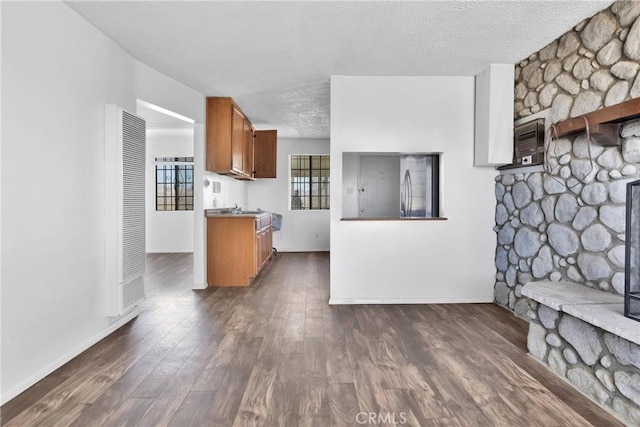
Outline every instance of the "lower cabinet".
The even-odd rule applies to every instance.
[[[269,259],[272,253],[272,236],[271,223],[270,220],[268,225],[257,231],[256,238],[256,270],[259,271],[266,263]]]
[[[253,280],[268,261],[272,253],[271,214],[253,215],[217,215],[207,217],[207,281],[209,286],[249,286]]]

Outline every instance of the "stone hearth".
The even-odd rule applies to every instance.
[[[640,425],[640,324],[623,316],[623,297],[573,283],[541,281],[528,283],[522,288],[522,295],[529,298],[529,330],[527,342],[530,354],[592,399],[631,425]]]

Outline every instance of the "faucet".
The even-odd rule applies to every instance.
[[[232,214],[240,214],[242,212],[242,208],[237,205],[237,203],[234,203],[235,206],[231,211]]]

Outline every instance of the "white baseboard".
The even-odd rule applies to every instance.
[[[0,404],[3,405],[44,378],[69,361],[81,353],[118,329],[139,315],[139,310],[136,308],[128,313],[75,348],[26,378],[3,393],[0,397]]]
[[[275,246],[278,252],[287,253],[299,253],[320,252],[329,252],[329,248],[316,248],[318,247],[312,248],[279,248]]]
[[[362,299],[352,299],[330,298],[329,301],[329,305],[356,305],[363,304],[367,305],[378,304],[444,304],[467,303],[490,303],[494,302],[494,296],[493,295],[482,297],[449,297],[427,298],[406,298]]]

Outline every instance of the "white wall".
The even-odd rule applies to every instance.
[[[193,252],[194,244],[194,211],[156,211],[156,184],[155,157],[194,157],[193,128],[176,129],[147,129],[146,193],[146,253],[164,253]]]
[[[113,319],[105,318],[104,279],[104,103],[115,103],[134,113],[139,98],[196,120],[195,148],[203,147],[204,96],[142,64],[61,2],[0,2],[2,41],[2,226],[2,297],[1,400],[5,402],[109,332]],[[204,214],[195,226],[203,237]],[[203,242],[199,246],[199,256],[204,257]],[[197,201],[202,207],[202,196]]]
[[[383,302],[452,302],[493,301],[495,234],[492,229],[494,218],[494,169],[473,168],[474,146],[474,77],[351,77],[333,76],[331,80],[331,160],[332,164],[331,201],[331,303]],[[447,217],[448,221],[342,221],[343,152],[408,152],[441,153],[441,216]]]
[[[209,187],[203,188],[204,200],[204,209],[231,207],[235,207],[236,204],[246,210],[247,206],[248,188],[249,184],[247,182],[238,180],[230,177],[207,171],[203,174],[211,183]],[[214,181],[220,183],[220,193],[213,193],[213,185]]]
[[[329,231],[330,210],[294,211],[289,210],[289,189],[290,185],[289,156],[293,154],[329,154],[329,139],[278,139],[277,154],[277,179],[259,179],[248,184],[248,206],[249,210],[261,209],[281,214],[283,218],[281,231],[274,232],[273,239],[274,247],[283,252],[310,251],[329,251]],[[331,180],[334,180],[334,171],[332,166],[331,175]]]

